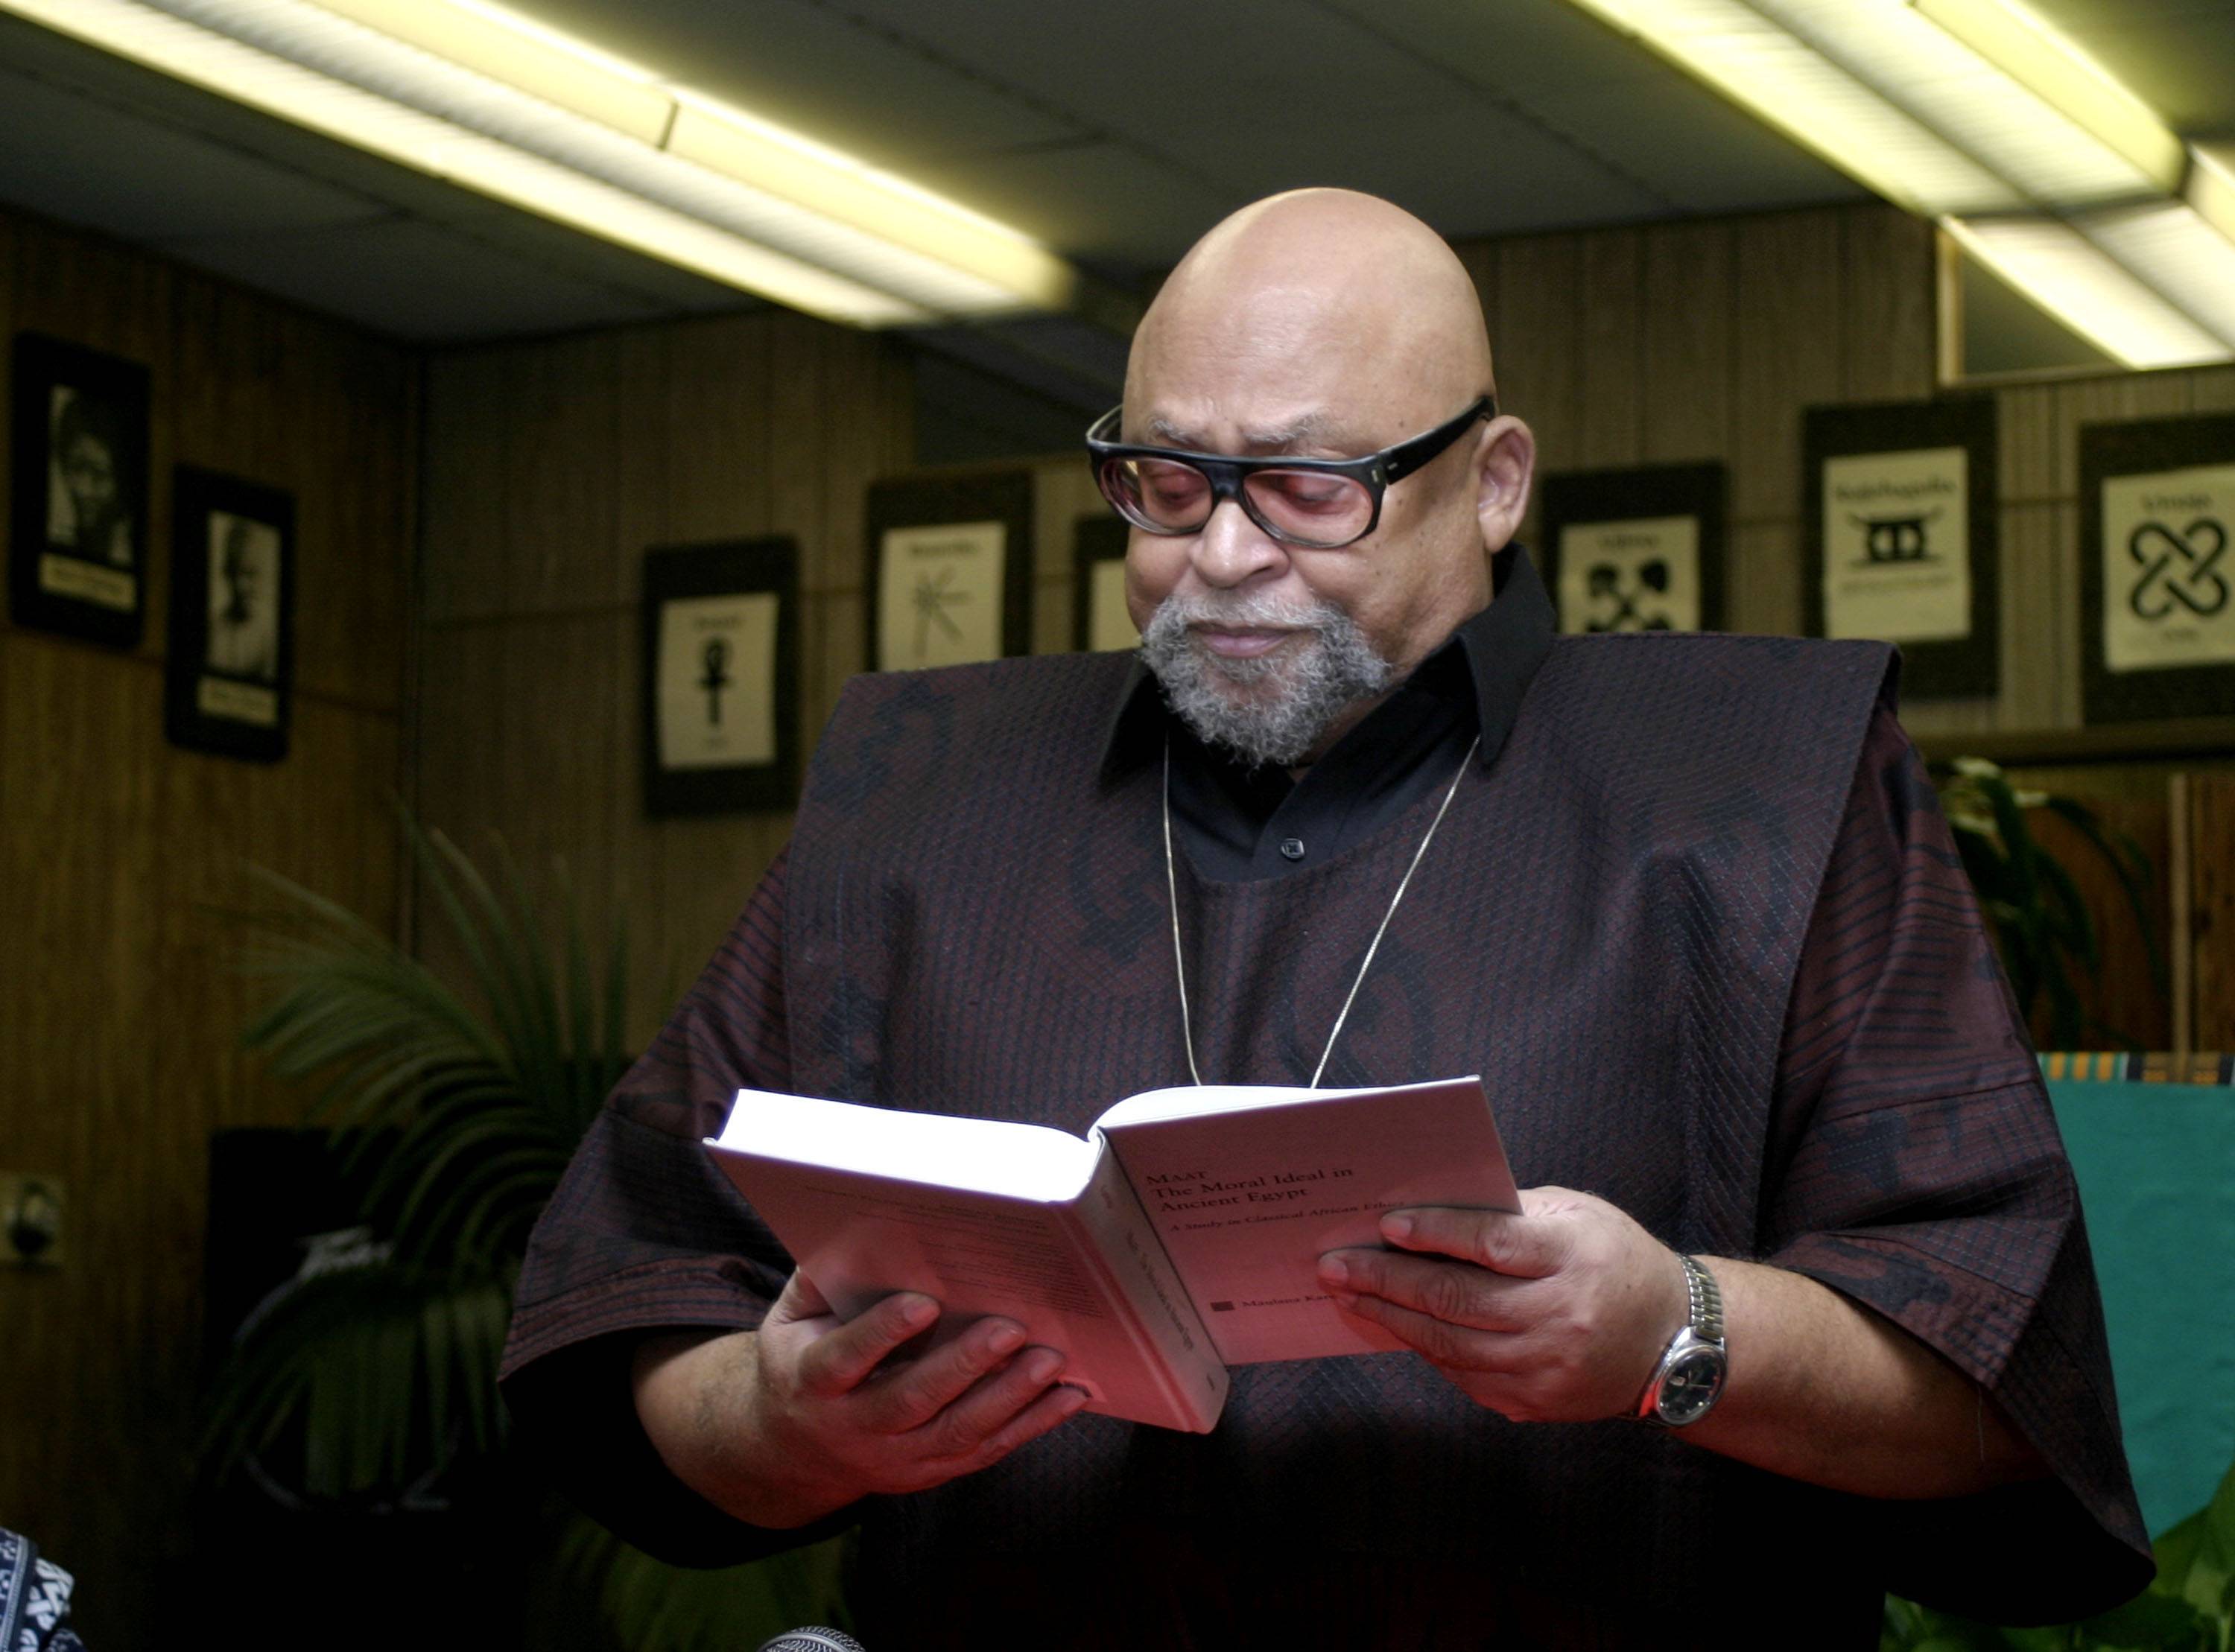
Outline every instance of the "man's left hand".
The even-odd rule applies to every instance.
[[[1629,1413],[1670,1336],[1688,1321],[1688,1296],[1681,1264],[1672,1252],[1617,1207],[1589,1194],[1550,1186],[1523,1191],[1520,1214],[1432,1206],[1393,1211],[1382,1218],[1380,1232],[1393,1250],[1347,1249],[1322,1257],[1319,1278],[1341,1308],[1384,1329],[1417,1350],[1478,1402],[1516,1421],[1589,1420]]]

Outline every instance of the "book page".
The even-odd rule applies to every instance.
[[[1399,1348],[1393,1338],[1340,1314],[1316,1280],[1317,1258],[1330,1249],[1380,1244],[1377,1221],[1387,1210],[1421,1204],[1517,1211],[1518,1195],[1479,1080],[1474,1077],[1390,1089],[1338,1091],[1227,1091],[1223,1103],[1198,1091],[1196,1106],[1174,1092],[1112,1109],[1099,1126],[1124,1166],[1222,1358],[1230,1365]]]
[[[862,1174],[1025,1198],[1069,1199],[1085,1186],[1098,1155],[1089,1141],[1046,1126],[891,1109],[753,1090],[740,1090],[716,1146],[761,1158],[854,1171]]]

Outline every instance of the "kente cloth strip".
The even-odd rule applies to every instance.
[[[29,1539],[14,1531],[0,1529],[0,1652],[83,1652],[82,1643],[69,1623],[69,1605],[75,1584],[71,1574],[41,1557]]]

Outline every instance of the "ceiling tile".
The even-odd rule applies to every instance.
[[[1681,73],[1566,0],[1319,0],[1318,3],[1345,13],[1369,29],[1482,87],[1511,95],[1531,89],[1567,91],[1670,76]]]
[[[449,228],[401,217],[380,222],[301,232],[246,236],[190,244],[173,249],[184,261],[394,337],[416,343],[460,342],[606,325],[655,317],[661,308],[639,295],[557,273]]]
[[[999,88],[974,71],[944,61],[935,44],[945,31],[935,27],[924,47],[896,36],[873,16],[856,20],[846,10],[803,0],[632,0],[625,8],[600,0],[531,0],[528,8],[544,21],[596,42],[659,75],[678,82],[878,164],[905,169],[921,160],[1042,143],[1081,135],[1073,125]]]
[[[501,203],[460,191],[461,200],[436,223],[495,252],[587,285],[611,288],[664,312],[720,313],[764,307],[765,302],[732,286]]]
[[[1680,77],[1568,93],[1546,104],[1544,116],[1666,202],[1669,210],[1683,213],[1726,213],[1766,210],[1867,197],[1868,190],[1801,147],[1776,134],[1706,88]]]
[[[0,193],[32,210],[131,240],[157,239],[179,233],[288,229],[363,219],[382,209],[361,195],[281,171],[241,153],[118,110],[90,108],[73,93],[0,68],[0,153],[36,159],[36,164],[0,167]]]
[[[1137,272],[1172,263],[1210,223],[1247,199],[1120,144],[1102,141],[927,163],[914,169],[918,180],[1075,256]]]
[[[1577,150],[1562,138],[1497,109],[1445,101],[1420,105],[1401,115],[1364,118],[1325,114],[1314,120],[1295,114],[1261,128],[1262,141],[1222,156],[1222,167],[1244,199],[1275,190],[1314,185],[1347,186],[1388,197],[1453,237],[1466,237],[1655,215],[1669,210],[1664,200]]]
[[[2179,14],[2141,17],[2123,10],[2107,12],[2102,21],[2059,20],[2072,39],[2179,133],[2199,137],[2235,134],[2235,0],[2220,0],[2200,15],[2185,6]]]

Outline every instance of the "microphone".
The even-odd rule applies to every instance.
[[[782,1634],[764,1643],[757,1652],[866,1652],[860,1643],[846,1633],[823,1627],[803,1627]]]

